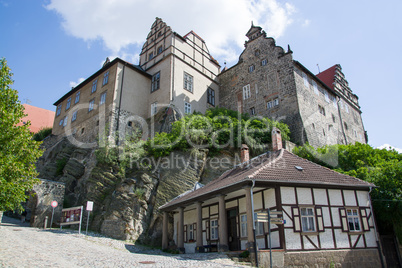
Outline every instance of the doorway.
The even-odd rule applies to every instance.
[[[238,212],[237,208],[233,208],[235,209],[231,209],[227,210],[227,222],[228,226],[227,231],[228,229],[229,250],[231,251],[235,251],[240,250],[240,248],[237,223]]]

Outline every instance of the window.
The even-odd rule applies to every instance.
[[[325,108],[323,106],[319,105],[318,106],[319,112],[323,115],[325,116],[326,115],[325,110]]]
[[[250,115],[255,115],[255,109],[256,108],[252,107],[250,109]]]
[[[263,59],[261,62],[262,67],[263,66],[266,66],[267,64],[267,59]]]
[[[109,71],[107,71],[104,75],[103,80],[102,86],[103,84],[103,86],[107,84],[108,83]]]
[[[89,112],[93,110],[94,109],[94,105],[95,99],[92,99],[89,103],[89,109],[88,110]]]
[[[304,80],[304,84],[308,89],[309,85],[307,74],[303,73],[302,74]]]
[[[278,106],[279,104],[279,99],[277,98],[273,100],[273,104],[274,106]]]
[[[264,235],[264,232],[263,227],[264,223],[262,222],[257,221],[257,212],[255,212],[254,215],[255,230],[255,234],[258,235]]]
[[[268,101],[267,104],[267,109],[269,109],[273,108],[273,102],[272,101]]]
[[[71,104],[71,97],[67,100],[66,109],[67,110],[70,108]]]
[[[315,222],[314,209],[312,208],[302,208],[300,209],[301,213],[301,219],[302,231],[305,232],[311,232],[315,231]]]
[[[68,121],[68,116],[65,116],[63,122],[63,127],[65,127],[67,125]]]
[[[194,240],[194,228],[193,224],[189,224],[191,225],[188,225],[188,231],[189,229],[188,236],[188,240]]]
[[[92,93],[94,93],[97,89],[97,79],[94,81],[93,82],[91,92]]]
[[[74,101],[75,104],[79,102],[80,98],[80,92],[81,91],[77,92],[75,98],[75,103]]]
[[[62,118],[59,123],[59,126],[63,125],[63,119],[65,118]]]
[[[211,225],[210,229],[211,235],[210,239],[213,240],[217,240],[218,238],[218,220],[216,219],[210,221],[210,227]]]
[[[347,218],[349,229],[349,231],[360,231],[361,229],[359,219],[359,215],[357,209],[347,209]]]
[[[207,102],[212,105],[215,106],[215,92],[212,88],[208,87],[207,96]]]
[[[57,107],[56,116],[59,116],[61,112],[62,104],[59,104]]]
[[[157,112],[157,102],[155,102],[151,104],[151,116],[155,115]]]
[[[334,124],[336,122],[336,118],[334,114],[332,114],[332,119]]]
[[[249,66],[249,73],[253,72],[255,70],[255,66],[254,65],[250,65],[252,66]]]
[[[106,91],[102,93],[100,97],[100,103],[99,104],[101,105],[105,103],[106,101]]]
[[[244,100],[250,98],[251,96],[250,86],[249,84],[243,87],[243,98]]]
[[[240,233],[241,237],[247,237],[247,216],[248,215],[244,214],[240,216]]]
[[[160,88],[160,72],[157,73],[152,76],[151,92],[153,92]]]
[[[152,59],[154,55],[153,56],[153,52],[152,51],[149,55],[149,60],[151,60]]]
[[[184,89],[189,90],[187,91],[193,92],[193,77],[190,75],[186,73],[184,73]]]
[[[72,115],[72,120],[70,121],[74,122],[76,120],[77,116],[77,111],[74,111]]]
[[[157,53],[158,55],[162,53],[163,49],[162,46],[159,46],[157,50]]]
[[[317,83],[314,81],[312,81],[313,88],[314,92],[318,95],[318,90]]]
[[[191,104],[186,102],[185,101],[185,105],[184,110],[185,114],[190,114],[191,112]]]

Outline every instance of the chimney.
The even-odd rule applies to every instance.
[[[247,145],[246,144],[242,144],[241,149],[241,163],[248,162],[249,160],[249,149]]]
[[[272,135],[272,150],[275,151],[282,149],[282,145],[281,132],[278,128],[274,127],[273,128],[271,133]]]

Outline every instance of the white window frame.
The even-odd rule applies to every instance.
[[[218,232],[218,219],[211,219],[210,222],[210,240],[218,240],[219,237]]]
[[[254,212],[254,216],[255,232],[256,236],[263,235],[264,235],[264,223],[257,220],[257,212]]]
[[[62,104],[59,104],[57,107],[56,116],[59,116],[61,114]]]
[[[97,83],[98,79],[95,79],[93,82],[91,90],[91,94],[92,93],[96,92],[97,88]]]
[[[71,96],[67,101],[66,106],[66,110],[68,110],[71,106]]]
[[[187,114],[191,114],[191,103],[185,102],[184,103],[184,113]]]
[[[151,88],[151,92],[153,92],[159,89],[160,87],[160,72],[158,72],[152,76]]]
[[[194,227],[193,229],[194,225],[193,224],[189,224],[188,227],[188,231],[189,229],[188,234],[188,241],[193,240],[195,240],[194,235]]]
[[[240,217],[240,236],[243,237],[247,237],[247,214],[241,214]]]
[[[273,102],[272,101],[268,101],[267,104],[267,109],[272,109],[273,107]]]
[[[89,105],[88,112],[92,111],[94,108],[95,99],[93,99],[89,101]]]
[[[106,91],[102,93],[100,97],[100,103],[99,104],[101,105],[105,103],[106,101],[106,95],[107,91]]]
[[[350,232],[361,232],[362,230],[362,226],[360,221],[360,217],[358,209],[352,208],[347,208],[346,210],[346,214],[347,218],[348,226]]]
[[[313,89],[316,94],[318,95],[319,94],[318,89],[317,83],[313,80],[312,81]]]
[[[80,99],[80,91],[79,91],[76,93],[75,100],[74,104],[78,103]]]
[[[273,101],[273,106],[279,106],[279,98],[275,98]]]
[[[155,102],[151,104],[151,116],[155,115],[157,112],[157,102]]]
[[[192,76],[189,74],[185,72],[184,73],[184,89],[185,89],[190,92],[193,92],[193,76]]]
[[[316,214],[315,216],[315,211],[314,207],[302,207],[301,209],[300,207],[300,212],[301,222],[302,232],[316,232],[316,225],[315,220]]]
[[[74,122],[77,118],[77,111],[74,111],[72,115],[72,120],[70,121]]]
[[[68,121],[68,115],[66,115],[63,120],[63,127],[65,127],[67,125]]]
[[[250,65],[249,68],[249,73],[251,73],[255,70],[255,66],[254,65]]]
[[[251,96],[250,84],[247,84],[247,85],[243,87],[243,99],[245,100],[250,98]]]
[[[103,77],[103,81],[102,86],[106,85],[108,82],[109,74],[109,70],[106,72],[105,73]]]

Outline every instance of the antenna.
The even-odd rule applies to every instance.
[[[319,74],[320,73],[320,69],[319,64],[317,64],[318,70]]]

